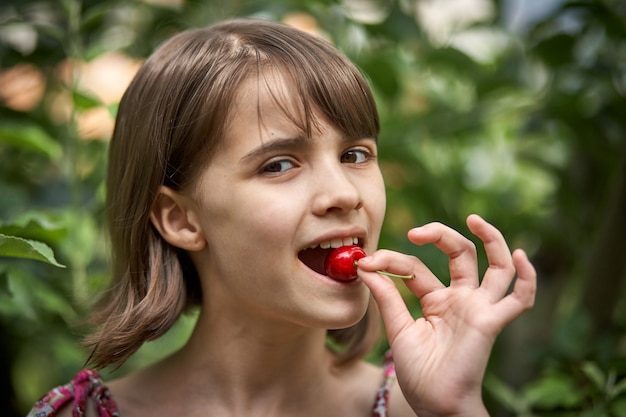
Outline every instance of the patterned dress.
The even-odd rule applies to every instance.
[[[101,376],[96,370],[84,369],[77,373],[70,383],[56,387],[40,399],[32,408],[26,417],[54,417],[64,406],[72,404],[73,410],[72,417],[85,417],[88,401],[92,399],[99,417],[119,417],[118,408],[112,397]],[[388,402],[390,389],[395,380],[395,368],[391,356],[387,354],[384,365],[384,377],[383,382],[377,391],[373,409],[372,417],[387,417]]]

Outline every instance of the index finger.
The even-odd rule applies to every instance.
[[[475,244],[455,230],[439,222],[434,222],[423,226],[411,229],[408,233],[408,237],[411,242],[418,245],[432,244],[448,256],[449,260],[450,281],[450,285],[464,285],[474,288],[478,287],[478,268]]]

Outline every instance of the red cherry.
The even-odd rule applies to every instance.
[[[357,269],[355,264],[357,260],[366,256],[365,252],[358,246],[352,245],[350,246],[345,246],[333,249],[326,257],[324,268],[327,276],[338,281],[350,281],[357,278]]]

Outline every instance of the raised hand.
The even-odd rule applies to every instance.
[[[511,253],[501,233],[477,215],[470,215],[467,220],[468,229],[482,240],[490,264],[481,281],[479,277],[475,245],[456,231],[440,223],[432,223],[408,231],[409,240],[418,245],[433,244],[449,257],[450,285],[446,287],[418,258],[383,249],[359,261],[359,275],[371,291],[380,309],[396,366],[398,381],[407,401],[420,417],[432,415],[478,416],[487,414],[481,399],[481,389],[484,373],[495,338],[501,329],[533,305],[536,288],[536,274],[524,251],[519,249]],[[415,278],[404,283],[420,300],[423,316],[417,320],[412,317],[394,283],[390,278],[377,274],[375,270],[385,270],[398,274],[413,274]],[[512,292],[507,292],[517,273]]]

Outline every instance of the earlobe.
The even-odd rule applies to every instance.
[[[159,194],[150,211],[150,220],[161,236],[170,244],[176,247],[190,251],[198,251],[202,249],[206,246],[206,240],[203,231],[194,214],[189,208],[185,198],[167,186],[162,186],[159,190]]]

